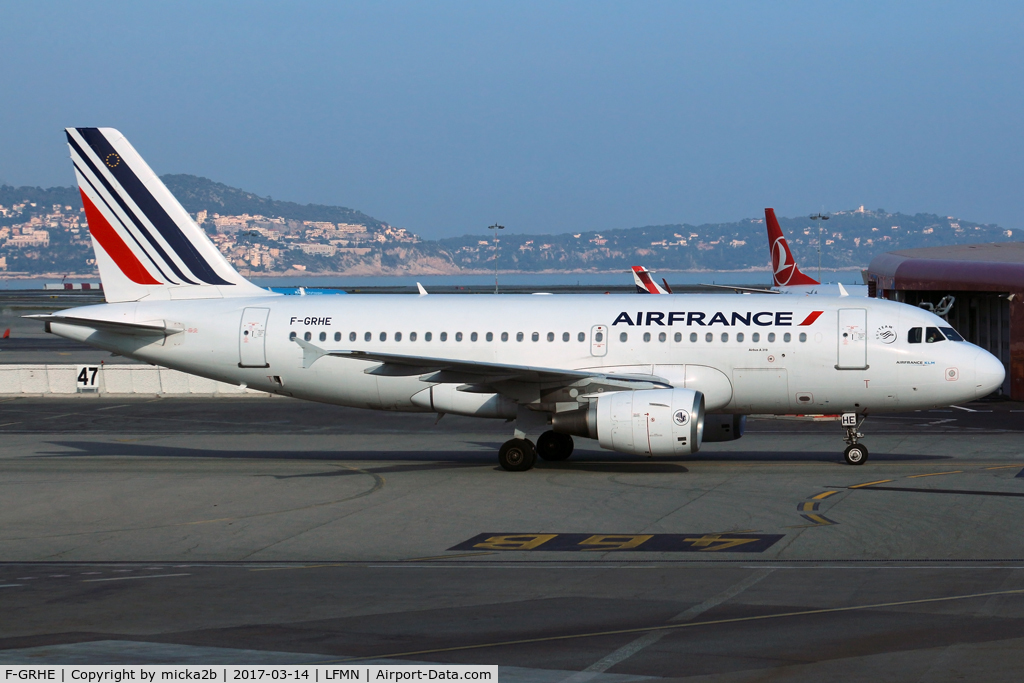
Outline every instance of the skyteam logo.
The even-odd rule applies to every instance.
[[[891,344],[895,342],[897,338],[897,333],[891,325],[883,325],[876,330],[875,339],[880,342],[886,344]]]
[[[689,423],[690,418],[690,414],[685,410],[681,409],[676,411],[673,415],[673,420],[677,426],[684,426]]]

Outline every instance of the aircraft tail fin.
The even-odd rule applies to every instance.
[[[800,271],[795,261],[772,208],[766,208],[765,213],[769,247],[771,256],[773,279],[773,285],[781,287],[795,285],[816,285],[821,283]]]
[[[231,265],[121,133],[113,128],[67,128],[66,133],[106,299],[110,302],[138,301],[144,299],[189,299],[273,295],[244,279]]]
[[[668,293],[657,284],[651,277],[650,271],[642,266],[633,266],[632,269],[635,283],[638,293],[663,294]]]

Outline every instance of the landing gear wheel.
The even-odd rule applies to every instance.
[[[852,465],[862,465],[868,460],[868,451],[863,444],[852,444],[845,449],[844,454],[844,458],[847,464]]]
[[[574,441],[570,435],[558,433],[553,431],[546,431],[539,438],[536,447],[537,455],[542,459],[548,461],[562,461],[568,459],[572,453],[574,448]]]
[[[527,471],[534,466],[537,454],[534,445],[529,440],[514,438],[504,443],[499,450],[499,463],[504,470],[511,471]]]

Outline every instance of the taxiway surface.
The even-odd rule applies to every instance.
[[[569,462],[543,464],[524,474],[499,470],[494,453],[511,428],[502,422],[359,411],[276,398],[163,399],[95,397],[8,399],[0,409],[0,662],[236,661],[337,661],[348,658],[500,664],[508,680],[624,681],[645,677],[735,681],[859,676],[888,680],[954,680],[959,675],[1011,681],[1024,648],[1024,538],[1018,530],[1024,502],[1024,405],[994,402],[869,419],[865,426],[871,459],[861,468],[843,465],[837,424],[751,420],[743,440],[706,446],[690,459],[648,460],[607,453],[582,440]]]

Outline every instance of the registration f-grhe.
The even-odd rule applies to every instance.
[[[860,465],[869,457],[858,428],[868,414],[944,406],[985,396],[1003,384],[1004,368],[996,357],[962,339],[944,320],[922,309],[884,300],[842,296],[788,297],[761,295],[670,295],[639,298],[632,295],[406,295],[298,297],[275,295],[245,280],[227,261],[120,132],[111,128],[71,128],[66,133],[107,302],[43,316],[48,332],[142,361],[290,397],[370,409],[514,419],[514,436],[499,449],[499,464],[508,471],[530,470],[536,459],[563,460],[571,456],[574,436],[596,439],[603,448],[634,455],[681,456],[696,452],[704,442],[732,440],[742,436],[745,414],[842,413],[847,463]]]

